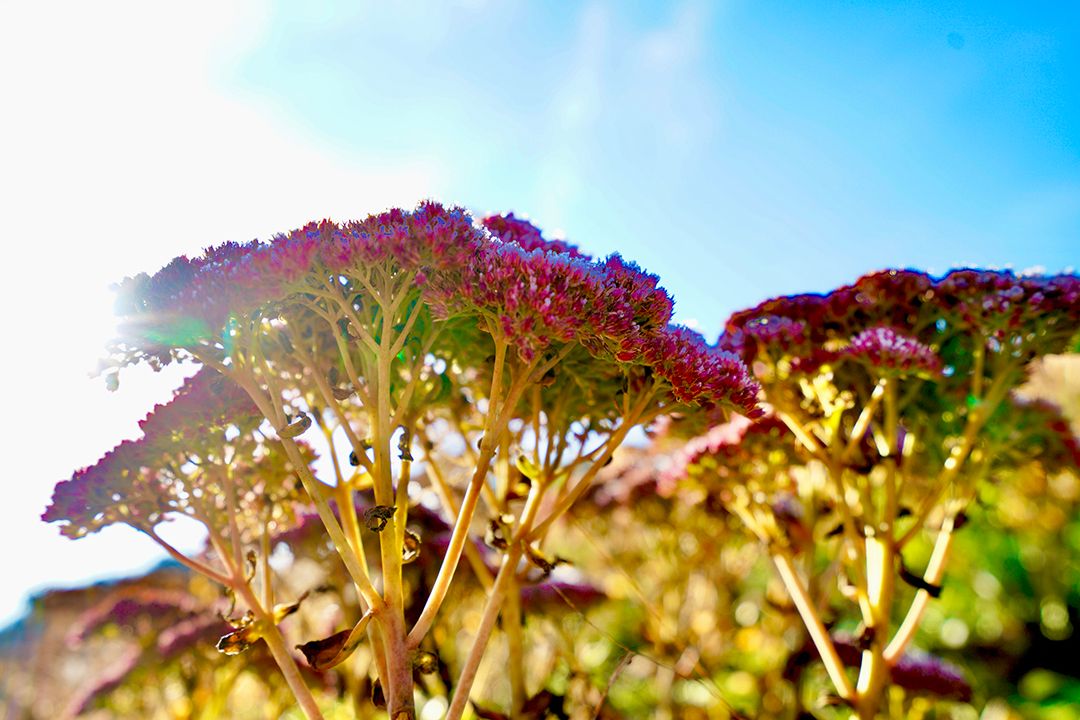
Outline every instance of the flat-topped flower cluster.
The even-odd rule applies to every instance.
[[[426,201],[413,211],[391,210],[354,223],[316,222],[267,242],[225,243],[196,258],[178,257],[157,273],[129,278],[119,285],[118,308],[124,318],[108,369],[114,385],[122,367],[144,360],[156,368],[175,360],[193,360],[204,365],[198,376],[144,423],[145,438],[122,446],[60,486],[44,519],[59,522],[75,538],[113,522],[127,522],[155,537],[153,526],[171,512],[189,513],[207,526],[217,559],[187,560],[188,566],[242,594],[263,626],[273,621],[272,604],[251,594],[245,551],[263,556],[263,578],[270,578],[268,546],[252,551],[251,544],[286,530],[294,501],[311,502],[363,603],[354,629],[335,633],[340,640],[362,634],[367,620],[380,627],[390,714],[411,717],[412,674],[405,660],[429,631],[464,552],[481,576],[497,573],[484,617],[494,618],[507,592],[526,606],[516,578],[507,577],[522,556],[542,565],[539,547],[547,530],[586,490],[632,428],[671,413],[714,422],[729,410],[755,415],[759,387],[737,356],[707,343],[698,333],[672,323],[673,301],[654,276],[616,254],[599,261],[510,214],[476,221],[463,210]],[[411,513],[419,513],[412,467],[428,473],[430,488],[455,522],[426,601],[412,628],[406,628],[402,565],[413,562],[424,542],[435,548],[438,534],[406,528]],[[468,538],[480,496],[498,524],[496,548],[509,558],[497,571],[484,567]],[[336,477],[317,477],[297,439],[317,426],[322,431]],[[459,716],[486,636],[481,633],[456,688],[449,716]],[[309,715],[318,715],[285,657],[276,657]],[[378,534],[379,572],[369,571],[363,534]],[[354,494],[370,489],[374,501],[359,518]],[[505,468],[514,462],[529,482],[513,482]],[[519,486],[528,497],[514,523],[503,520],[520,505]],[[459,504],[448,488],[451,481],[467,485]],[[347,454],[334,449],[335,433],[349,441]],[[271,628],[266,643],[282,641]],[[264,597],[274,595],[267,579]]]
[[[229,243],[210,249],[199,258],[178,257],[158,273],[126,279],[120,286],[119,308],[128,321],[122,344],[129,355],[167,362],[178,348],[226,341],[231,318],[254,312],[268,315],[327,281],[350,287],[350,277],[365,267],[382,266],[392,275],[407,274],[424,290],[422,298],[437,319],[471,315],[492,320],[527,362],[556,344],[578,343],[596,356],[632,365],[648,365],[671,384],[678,402],[730,405],[752,412],[757,388],[736,358],[708,344],[694,331],[670,325],[673,301],[654,276],[616,255],[596,262],[564,241],[546,241],[534,226],[511,215],[488,217],[481,226],[462,210],[425,202],[412,212],[394,210],[344,225],[323,221],[275,238],[272,242]]]
[[[214,495],[220,492],[220,478],[214,474],[228,472],[262,486],[266,498],[283,498],[293,492],[282,483],[292,471],[287,461],[270,446],[263,444],[255,431],[263,418],[248,394],[230,380],[213,370],[205,367],[183,383],[169,402],[157,405],[139,424],[143,436],[123,442],[94,464],[80,470],[56,486],[51,502],[42,516],[43,521],[61,523],[61,533],[76,539],[119,521],[142,530],[150,530],[170,512],[188,513],[192,504],[201,501],[201,513],[219,512]]]
[[[930,354],[957,337],[982,338],[989,350],[1014,354],[1026,361],[1035,356],[1064,350],[1080,322],[1080,278],[1072,274],[1049,276],[1019,276],[1011,272],[962,269],[938,278],[913,270],[889,270],[866,275],[855,282],[826,294],[805,294],[774,298],[730,317],[719,345],[736,353],[749,363],[768,355],[775,360],[786,357],[795,371],[812,372],[846,348],[846,354],[859,356],[881,368],[936,372],[940,362],[953,358],[934,359]]]

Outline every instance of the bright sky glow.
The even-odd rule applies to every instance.
[[[5,581],[0,588],[0,622],[14,615],[30,589],[130,571],[159,557],[150,541],[117,529],[72,543],[38,520],[54,483],[136,431],[136,422],[180,382],[179,373],[128,372],[115,395],[88,378],[113,325],[109,284],[210,244],[270,235],[321,217],[346,219],[431,196],[486,212],[514,209],[598,254],[619,251],[657,273],[677,298],[679,315],[713,336],[729,312],[772,295],[830,288],[881,266],[912,266],[940,272],[957,265],[1063,268],[1080,264],[1080,12],[1065,3],[951,3],[587,2],[286,3],[7,2],[1,6],[0,216],[7,237],[0,269],[5,331],[0,370],[7,383],[2,427],[5,493],[0,509]]]

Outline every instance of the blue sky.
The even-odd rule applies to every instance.
[[[431,196],[481,211],[516,210],[598,254],[618,251],[656,273],[676,297],[679,316],[714,336],[728,313],[771,295],[832,288],[872,269],[905,265],[942,272],[955,265],[1063,268],[1080,264],[1080,9],[1068,3],[495,2],[379,3],[193,2],[167,7],[121,0],[107,4],[44,2],[0,7],[0,54],[5,127],[0,132],[0,218],[14,244],[0,284],[12,346],[0,369],[9,382],[3,426],[8,498],[0,507],[0,532],[9,548],[0,618],[11,617],[29,589],[129,571],[158,557],[148,541],[118,529],[72,544],[37,520],[53,483],[136,431],[136,420],[180,382],[179,373],[131,372],[114,395],[86,377],[111,330],[109,283],[210,244],[268,236],[322,216],[346,219]],[[198,542],[175,528],[178,543]]]
[[[577,5],[477,3],[411,10],[383,7],[336,14],[280,2],[268,25],[264,43],[233,66],[225,85],[254,95],[310,135],[364,161],[390,162],[401,156],[439,157],[449,197],[476,208],[520,208],[598,252],[621,251],[660,273],[679,298],[682,311],[714,329],[728,311],[771,293],[827,288],[871,269],[900,264],[943,270],[955,264],[1041,265],[1056,271],[1080,258],[1080,13],[1063,4],[927,3],[690,3],[597,3]]]

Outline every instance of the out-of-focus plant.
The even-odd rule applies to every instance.
[[[180,359],[204,366],[173,402],[151,415],[142,440],[121,446],[59,486],[44,519],[64,523],[64,533],[76,538],[112,523],[127,523],[151,536],[183,564],[224,586],[246,611],[230,615],[234,629],[218,643],[224,653],[242,652],[258,639],[266,642],[298,702],[310,718],[321,713],[276,625],[299,604],[275,605],[270,539],[292,524],[295,502],[312,503],[347,571],[360,605],[345,629],[306,646],[318,666],[333,667],[365,641],[373,656],[391,719],[414,718],[414,668],[431,663],[421,645],[436,621],[463,552],[489,592],[471,648],[461,663],[447,717],[461,717],[486,643],[501,612],[509,641],[513,715],[527,703],[521,658],[521,587],[533,566],[543,575],[555,564],[541,549],[548,530],[588,488],[632,428],[671,412],[715,420],[726,407],[752,414],[758,389],[736,356],[706,345],[693,331],[669,325],[673,303],[654,277],[616,256],[595,262],[566,243],[546,241],[534,227],[512,216],[489,218],[485,228],[461,211],[426,202],[413,212],[393,211],[341,226],[323,221],[265,243],[224,244],[195,259],[179,257],[153,276],[129,277],[118,289],[124,329],[105,372],[113,387],[123,366],[144,361],[156,368]],[[455,521],[438,570],[410,627],[405,612],[412,600],[402,568],[432,548],[408,523],[421,493],[431,493]],[[205,525],[214,551],[209,560],[185,556],[164,543],[155,526],[170,514],[187,514]],[[479,503],[486,509],[486,541],[503,556],[493,578],[469,539]],[[312,465],[314,453],[298,438],[317,425],[333,471],[320,478]],[[358,514],[354,495],[370,489],[375,503]],[[368,533],[376,536],[378,563],[371,563],[364,549]]]
[[[1074,276],[1018,277],[1010,273],[961,270],[937,279],[912,271],[882,271],[828,294],[777,298],[731,317],[719,345],[743,356],[761,383],[773,415],[755,426],[738,420],[692,443],[670,477],[691,476],[723,488],[724,503],[765,546],[815,645],[838,697],[866,720],[882,712],[887,687],[917,662],[907,651],[930,600],[938,595],[954,534],[981,481],[1026,463],[1076,463],[1075,444],[1059,423],[1049,422],[1044,408],[1010,402],[1010,392],[1024,381],[1026,366],[1035,358],[1069,348],[1080,326],[1080,279]],[[927,566],[917,572],[904,558],[904,550],[927,531],[936,535]],[[951,672],[929,659],[917,667],[915,676],[936,684]],[[829,629],[852,618],[851,607],[862,622],[847,639]],[[900,606],[905,583],[916,590],[905,613]],[[854,683],[847,671],[848,659],[860,668]]]

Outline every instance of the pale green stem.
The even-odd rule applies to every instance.
[[[895,635],[883,652],[885,661],[891,665],[899,660],[914,637],[931,597],[927,590],[919,589],[905,617]],[[923,578],[930,585],[939,585],[943,578],[955,526],[955,516],[949,512],[945,517],[938,535]]]
[[[842,662],[819,614],[789,558],[785,555],[773,554],[772,559],[787,590],[798,611],[811,638],[840,697],[845,700],[854,700],[855,693]]]

